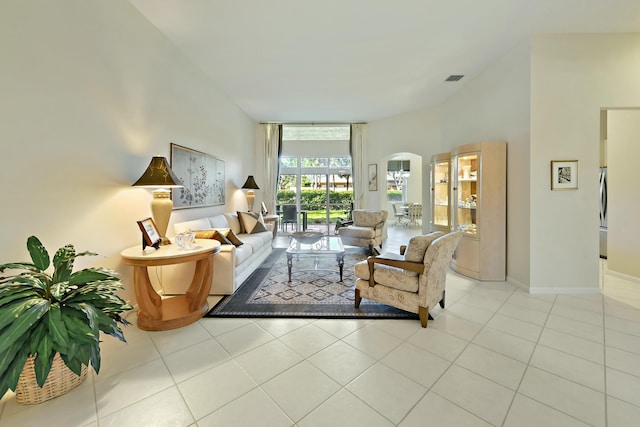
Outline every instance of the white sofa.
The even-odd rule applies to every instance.
[[[271,228],[274,224],[266,224],[267,231],[260,232],[252,234],[240,233],[240,223],[236,213],[227,213],[174,224],[175,234],[191,230],[192,231],[230,228],[244,244],[240,246],[228,245],[222,245],[219,253],[214,256],[214,272],[210,295],[228,295],[233,293],[256,269],[267,257],[272,251],[272,242],[273,234]],[[188,287],[189,283],[178,285],[168,284],[171,283],[181,282],[181,277],[187,277],[189,281],[192,276],[193,266],[177,265],[163,273],[163,282],[168,283],[164,288],[164,294],[177,294],[184,293],[182,286]]]

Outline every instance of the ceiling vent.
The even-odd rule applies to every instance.
[[[453,82],[461,80],[464,76],[465,75],[450,75],[445,81],[449,82]]]

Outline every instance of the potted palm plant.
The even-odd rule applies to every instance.
[[[51,262],[48,252],[37,237],[32,236],[27,239],[27,247],[32,262],[14,262],[0,265],[0,274],[9,269],[13,274],[0,278],[0,398],[10,389],[16,391],[16,400],[20,403],[39,403],[64,393],[81,383],[90,364],[97,374],[100,368],[100,331],[126,342],[118,323],[125,325],[130,324],[120,314],[133,308],[115,293],[124,287],[113,271],[103,268],[89,268],[73,272],[75,258],[97,254],[90,252],[77,253],[73,245],[69,244],[57,250]]]

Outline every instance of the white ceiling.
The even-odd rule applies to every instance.
[[[495,59],[534,33],[640,32],[640,0],[286,0],[129,0],[135,7],[188,57],[206,72],[225,94],[257,121],[304,122],[346,122],[369,121],[440,104],[466,84]],[[461,82],[445,83],[445,78],[452,74],[465,74]]]

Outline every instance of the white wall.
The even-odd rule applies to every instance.
[[[0,100],[2,163],[0,178],[4,185],[0,218],[0,262],[28,260],[25,243],[28,235],[37,234],[51,253],[66,243],[73,243],[78,249],[98,252],[100,257],[77,261],[78,268],[90,262],[118,269],[127,284],[127,297],[133,297],[131,268],[120,265],[119,251],[140,242],[136,220],[150,216],[148,190],[131,188],[131,184],[142,174],[154,154],[168,156],[171,142],[218,156],[226,161],[228,207],[246,205],[244,197],[237,189],[253,169],[254,159],[255,122],[224,97],[218,89],[125,0],[95,1],[66,0],[32,2],[9,0],[0,3]],[[174,210],[172,222],[222,212],[225,207]]]
[[[539,35],[532,38],[531,162],[531,292],[599,292],[598,219],[599,128],[601,108],[640,106],[640,79],[637,74],[640,67],[640,34]],[[550,191],[549,174],[550,160],[579,160],[579,189],[575,191]]]
[[[378,163],[379,176],[383,176],[386,170],[386,162],[397,153],[411,153],[422,156],[421,164],[422,194],[423,214],[429,211],[429,163],[432,155],[442,152],[441,123],[440,109],[430,108],[371,122],[367,126],[367,159],[365,163],[365,169],[368,163]],[[379,190],[375,192],[366,191],[365,198],[368,209],[388,209],[386,194],[379,179]],[[428,216],[423,216],[423,231],[428,227]],[[412,159],[412,179],[417,178],[418,174],[417,168],[414,175],[414,163]],[[412,194],[411,198],[420,201],[418,195]]]
[[[638,185],[640,181],[640,169],[637,164],[640,157],[640,110],[627,111],[609,110],[607,114],[608,202],[608,236],[607,241],[608,269],[622,275],[640,278],[640,227],[638,223],[640,208]]]
[[[530,170],[529,163],[530,147],[529,142],[530,108],[530,47],[528,41],[519,44],[472,80],[458,93],[442,105],[442,131],[444,143],[443,151],[450,151],[454,146],[483,141],[507,141],[507,279],[527,289],[529,282],[529,242],[529,212]]]

